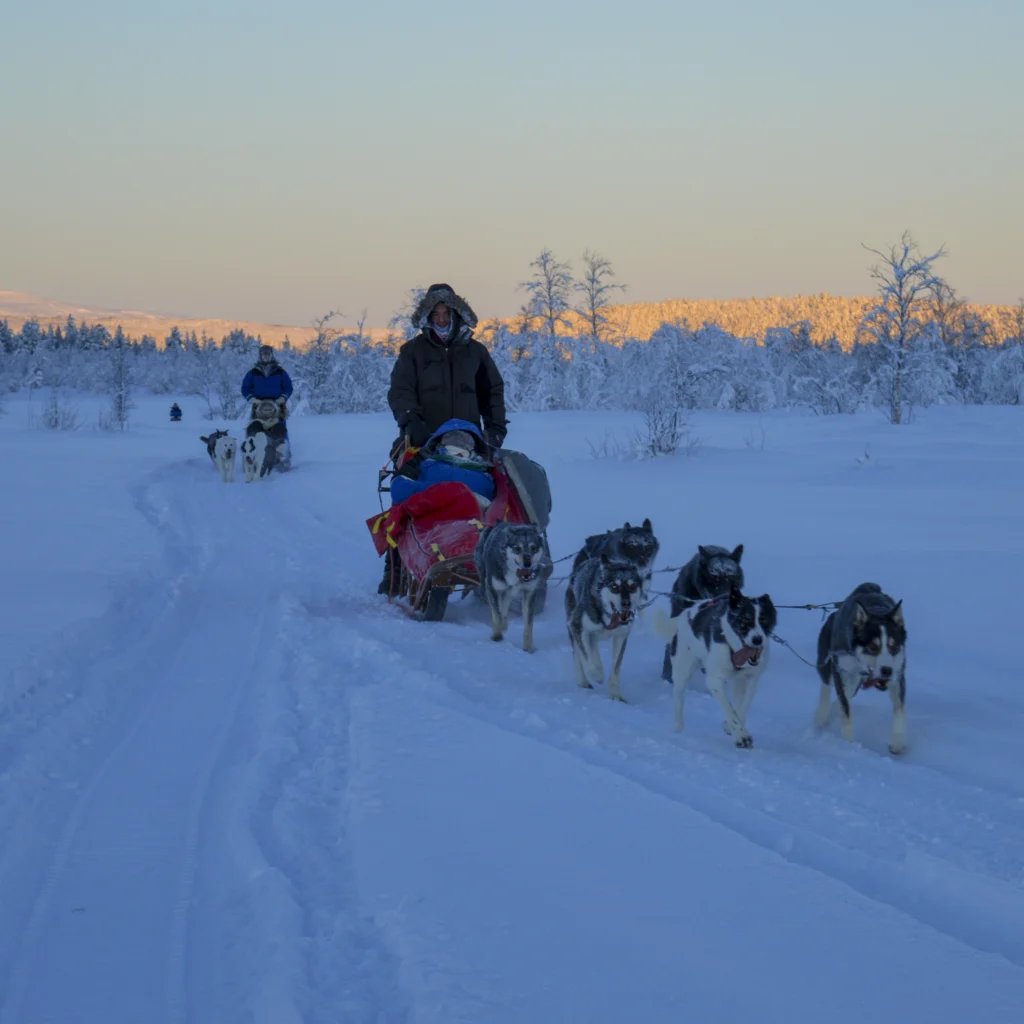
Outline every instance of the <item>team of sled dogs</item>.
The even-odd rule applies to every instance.
[[[656,633],[666,641],[663,677],[674,685],[674,729],[682,731],[685,690],[694,674],[702,669],[709,690],[724,711],[724,729],[742,749],[753,745],[746,718],[768,661],[778,613],[768,593],[755,597],[743,594],[742,544],[733,550],[702,545],[675,578],[670,597],[670,615],[658,607],[652,621]],[[608,680],[609,697],[621,701],[620,673],[628,638],[639,613],[647,606],[653,566],[659,547],[649,519],[638,526],[630,525],[588,538],[574,560],[565,598],[567,626],[579,685],[588,689],[605,682],[599,644],[610,640],[612,665]],[[861,583],[825,620],[818,637],[817,670],[822,684],[814,720],[819,729],[829,722],[834,691],[845,740],[854,740],[851,701],[862,688],[890,692],[892,711],[889,751],[900,755],[906,748],[905,699],[906,634],[902,606],[874,583]],[[515,596],[520,598],[524,621],[523,648],[532,652],[535,605],[551,565],[539,527],[501,523],[482,530],[475,557],[481,594],[491,610],[492,640],[501,641],[508,628],[510,607]]]
[[[653,618],[654,631],[666,641],[662,676],[673,684],[675,730],[683,730],[685,691],[699,669],[724,713],[723,727],[739,748],[753,746],[746,719],[767,663],[778,614],[768,593],[751,598],[743,593],[742,544],[732,550],[703,544],[677,575],[670,594],[670,615],[658,607]],[[621,668],[630,631],[649,600],[654,562],[660,547],[649,518],[639,526],[630,525],[587,538],[574,559],[565,598],[567,626],[579,686],[590,689],[605,682],[599,644],[610,640],[612,665],[608,680],[609,697],[623,702],[620,686]],[[844,739],[854,739],[851,702],[860,689],[873,688],[889,692],[893,708],[888,750],[900,755],[906,748],[905,697],[906,633],[902,607],[873,582],[860,584],[825,621],[818,637],[817,667],[822,684],[814,720],[820,729],[829,722],[835,692]],[[501,641],[508,629],[512,601],[519,597],[523,616],[523,648],[532,653],[536,604],[551,567],[543,534],[536,525],[501,523],[482,529],[475,555],[480,592],[491,613],[492,639]],[[267,475],[274,466],[277,447],[264,430],[242,440],[241,453],[246,483]],[[228,431],[219,430],[201,438],[224,482],[233,482],[237,443]]]
[[[269,474],[277,460],[276,448],[265,431],[260,431],[243,439],[239,448],[238,442],[228,431],[218,430],[207,436],[201,436],[200,440],[206,444],[208,454],[213,464],[219,471],[224,482],[234,482],[236,452],[240,450],[245,483],[252,482]]]

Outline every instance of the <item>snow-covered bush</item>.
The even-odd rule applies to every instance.
[[[46,430],[65,431],[74,431],[80,428],[81,422],[78,408],[61,394],[55,386],[51,391],[47,401],[38,417],[33,417],[34,421],[33,425]]]

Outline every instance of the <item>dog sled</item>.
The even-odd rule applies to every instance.
[[[497,450],[488,470],[495,484],[495,495],[485,507],[464,482],[438,482],[385,510],[383,496],[391,492],[391,480],[415,451],[402,447],[378,473],[378,490],[382,511],[366,521],[376,550],[399,570],[390,574],[389,600],[399,604],[411,617],[423,621],[442,621],[452,594],[459,593],[464,598],[476,591],[480,582],[474,558],[481,531],[503,520],[515,524],[535,524],[543,533],[545,558],[534,608],[538,611],[543,607],[547,582],[553,571],[546,533],[551,511],[550,491],[544,469],[520,452]]]

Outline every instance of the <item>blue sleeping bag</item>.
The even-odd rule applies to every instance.
[[[489,500],[493,500],[496,492],[496,484],[490,473],[485,470],[476,470],[463,465],[456,465],[441,458],[430,458],[429,454],[445,433],[456,430],[469,433],[479,441],[481,447],[486,443],[478,427],[470,422],[454,419],[442,424],[434,433],[424,447],[426,456],[419,467],[419,476],[416,480],[403,476],[396,476],[392,479],[391,488],[392,504],[398,504],[438,483],[447,482],[461,482],[471,490]]]
[[[481,495],[489,500],[493,500],[496,492],[496,486],[491,474],[452,465],[442,461],[427,459],[421,464],[419,480],[415,480],[401,476],[394,476],[391,485],[391,497],[394,504],[402,503],[414,494],[422,492],[435,483],[455,481],[463,483],[476,493]]]

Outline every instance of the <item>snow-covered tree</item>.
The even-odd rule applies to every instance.
[[[898,424],[902,423],[907,362],[910,352],[926,328],[934,297],[944,283],[933,269],[933,264],[946,253],[943,247],[930,256],[922,256],[909,232],[905,232],[899,244],[892,246],[888,252],[868,249],[882,260],[872,268],[871,275],[879,284],[879,303],[864,316],[859,332],[871,338],[878,347],[878,384],[888,407],[890,422]]]
[[[132,399],[133,383],[130,345],[119,325],[106,353],[109,360],[108,379],[109,393],[111,397],[108,425],[112,429],[127,430],[129,423],[131,410],[135,407]]]
[[[316,332],[302,361],[301,383],[305,409],[316,415],[329,414],[340,410],[342,404],[335,387],[336,341],[339,332],[337,328],[329,326],[331,320],[340,314],[336,311],[332,311],[312,322]]]
[[[625,292],[626,288],[625,284],[615,283],[611,280],[615,275],[611,261],[590,249],[583,253],[583,277],[576,283],[575,288],[581,295],[581,300],[576,309],[587,325],[591,337],[595,342],[604,339],[610,325],[606,313],[615,291]]]
[[[545,248],[529,266],[536,268],[531,279],[520,283],[519,288],[527,290],[528,298],[526,308],[532,316],[542,321],[546,333],[553,337],[557,332],[557,327],[561,326],[568,330],[572,329],[572,323],[567,314],[573,309],[570,298],[574,285],[570,264],[557,261],[551,251]]]

